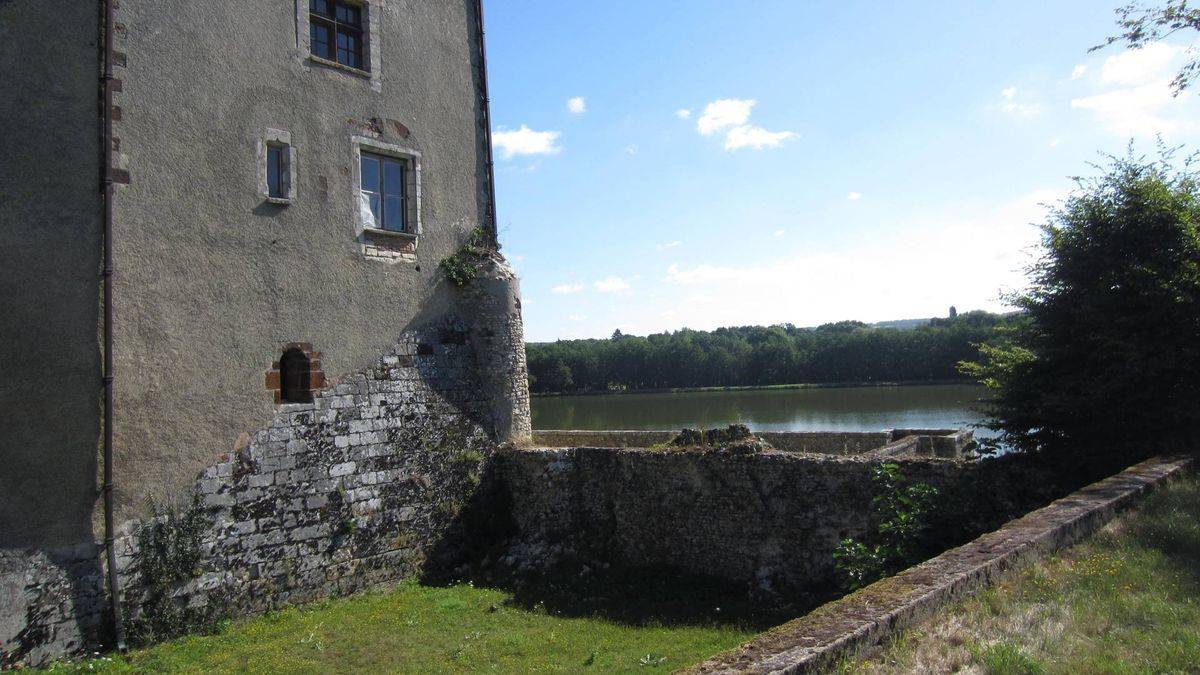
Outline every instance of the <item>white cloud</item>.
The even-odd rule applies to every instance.
[[[581,284],[561,284],[552,288],[550,292],[557,294],[572,294],[580,292],[584,289]]]
[[[1048,143],[1049,148],[1054,148],[1059,146],[1061,142],[1061,138],[1052,138]]]
[[[1071,107],[1091,111],[1102,126],[1111,133],[1123,136],[1152,136],[1157,134],[1172,135],[1195,125],[1179,119],[1163,117],[1164,110],[1187,99],[1187,92],[1174,98],[1170,86],[1170,80],[1163,80],[1135,87],[1126,88],[1072,100]]]
[[[679,118],[685,120],[690,118],[692,113],[691,109],[680,109],[675,112],[675,116]]]
[[[1128,50],[1109,57],[1104,61],[1100,75],[1100,81],[1105,84],[1128,85],[1140,85],[1149,83],[1160,78],[1166,74],[1176,57],[1185,51],[1185,47],[1163,43],[1152,43],[1140,49]]]
[[[1001,108],[1004,112],[1015,115],[1019,117],[1031,117],[1038,114],[1041,109],[1039,104],[1027,102],[1018,99],[1018,89],[1014,86],[1010,86],[1001,90],[1001,96],[1003,100]]]
[[[745,124],[749,118],[752,108],[758,103],[752,99],[720,99],[707,104],[704,113],[697,121],[697,129],[701,135],[710,135],[720,130]]]
[[[657,250],[666,250],[674,248],[679,246],[683,243],[677,239],[673,241],[664,243],[656,245]]]
[[[852,201],[856,201],[860,200],[862,196],[861,193],[852,191],[848,193],[846,199]]]
[[[611,293],[622,292],[630,290],[630,286],[626,281],[619,277],[611,276],[596,282],[592,286],[598,291],[604,293]]]
[[[569,320],[577,322],[587,320],[587,315],[572,314],[568,316]]]
[[[776,229],[773,234],[773,236],[778,237],[780,237],[784,235],[786,231],[783,229]]]
[[[625,152],[630,155],[635,155],[639,152],[639,147],[635,144],[630,144],[625,148]]]
[[[582,114],[587,110],[585,97],[577,96],[569,99],[568,98],[567,105],[568,110],[573,114]]]
[[[1083,64],[1079,64],[1073,67],[1070,77],[1071,80],[1076,80],[1080,78],[1085,74],[1087,70],[1087,66]]]
[[[702,330],[725,325],[769,324],[788,321],[807,326],[847,318],[874,321],[898,317],[927,316],[942,312],[950,303],[973,308],[1002,309],[998,291],[1024,286],[1023,268],[1040,235],[1035,223],[1043,220],[1046,212],[1040,203],[1057,201],[1063,193],[1045,189],[996,205],[974,205],[974,217],[939,218],[920,213],[877,237],[837,249],[805,248],[799,253],[745,266],[701,264],[684,268],[672,264],[666,271],[664,289],[675,290],[668,302],[681,314],[662,330],[685,325]],[[906,267],[912,274],[895,275],[897,250],[906,251]],[[659,316],[662,306],[646,306],[645,313]],[[946,287],[947,278],[957,280],[951,290]],[[846,269],[859,270],[847,276]],[[831,287],[829,279],[840,280]]]
[[[785,141],[798,135],[791,131],[771,132],[759,127],[751,125],[736,126],[727,133],[724,148],[731,151],[749,147],[757,150],[778,147]]]
[[[557,154],[562,148],[555,144],[561,133],[557,131],[535,131],[530,129],[524,124],[517,130],[506,130],[502,127],[498,127],[493,133],[493,145],[501,151],[503,159],[509,159],[516,156],[525,155]]]

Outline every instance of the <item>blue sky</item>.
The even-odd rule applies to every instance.
[[[803,326],[844,319],[871,321],[943,315],[949,307],[1001,309],[1000,291],[1017,287],[1045,210],[1039,204],[1058,200],[1103,152],[1122,154],[1132,138],[1140,150],[1152,151],[1156,132],[1169,142],[1195,145],[1200,126],[1194,93],[1172,99],[1166,86],[1186,57],[1185,44],[1162,45],[1132,53],[1115,46],[1091,55],[1086,50],[1113,31],[1115,2],[1084,0],[914,2],[910,3],[676,0],[588,3],[557,0],[490,0],[486,5],[500,231],[505,253],[521,272],[527,339],[536,341],[693,328],[788,322]]]

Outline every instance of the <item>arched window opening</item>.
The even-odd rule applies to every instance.
[[[311,365],[309,357],[298,348],[289,348],[283,355],[279,362],[281,399],[283,403],[312,403],[311,376]]]

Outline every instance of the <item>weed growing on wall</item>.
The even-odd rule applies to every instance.
[[[478,264],[489,257],[495,251],[489,244],[487,236],[481,228],[475,228],[471,233],[468,243],[455,252],[441,261],[439,266],[446,278],[456,286],[461,287],[468,285],[474,280],[478,273]]]
[[[210,632],[223,614],[221,604],[211,597],[201,606],[194,606],[184,597],[176,597],[175,592],[202,573],[201,565],[203,558],[202,539],[212,522],[197,497],[187,508],[180,510],[172,506],[164,510],[155,507],[153,517],[142,524],[136,535],[136,545],[131,568],[136,574],[137,583],[126,592],[126,632],[134,645],[145,645],[185,634]]]
[[[874,468],[872,479],[877,492],[872,501],[872,507],[879,526],[866,542],[846,537],[834,552],[835,566],[848,576],[851,590],[862,587],[902,569],[917,560],[922,552],[921,537],[928,527],[930,515],[939,490],[925,483],[908,484],[896,463],[884,463]]]

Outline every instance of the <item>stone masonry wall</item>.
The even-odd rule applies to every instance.
[[[372,368],[342,378],[314,397],[313,403],[281,405],[273,422],[201,474],[194,491],[211,526],[201,535],[202,571],[195,579],[175,585],[173,594],[180,606],[201,607],[219,601],[223,613],[242,615],[394,582],[420,573],[479,484],[485,465],[497,447],[493,434],[495,400],[481,385],[471,331],[464,322],[449,321],[406,333]],[[107,610],[98,546],[92,544],[48,555],[34,551],[5,551],[0,557],[0,647],[5,665],[36,664],[96,647]],[[124,604],[136,620],[143,595],[136,554],[139,520],[127,524],[117,542]]]
[[[497,472],[507,491],[516,532],[498,558],[519,573],[542,571],[572,559],[595,560],[631,567],[668,567],[691,573],[713,575],[768,591],[828,592],[838,583],[831,555],[842,538],[862,536],[871,526],[872,468],[882,461],[896,461],[905,477],[939,487],[942,509],[933,526],[940,541],[960,542],[1024,510],[1044,496],[1022,493],[1020,475],[1003,463],[971,463],[933,458],[838,457],[774,451],[746,456],[717,450],[689,451],[602,448],[508,450],[497,456]]]

